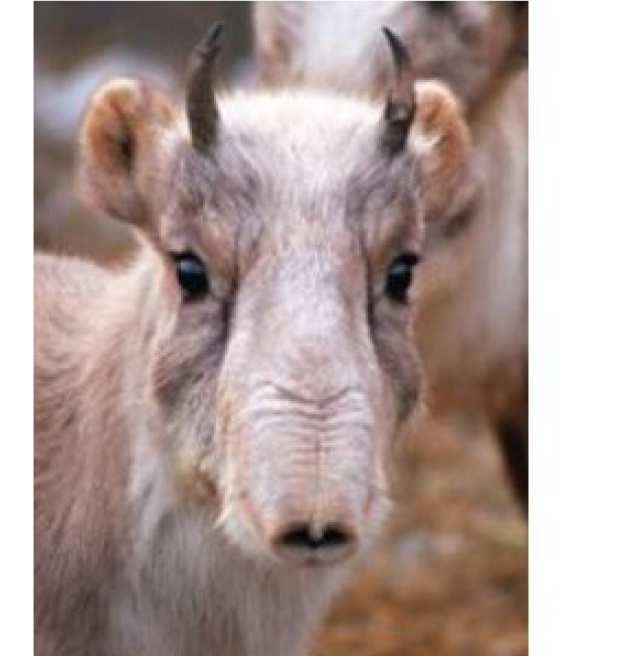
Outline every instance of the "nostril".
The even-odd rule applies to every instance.
[[[300,522],[286,525],[272,537],[271,543],[277,555],[299,564],[306,565],[329,564],[339,562],[348,558],[358,549],[358,540],[354,532],[343,524],[331,522],[323,527],[315,526],[307,522]]]
[[[312,550],[327,549],[344,546],[351,540],[350,536],[346,532],[336,525],[326,526],[319,536],[314,533],[309,525],[304,524],[293,528],[283,534],[279,541],[284,547],[304,548]]]

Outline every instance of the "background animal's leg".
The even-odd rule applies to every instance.
[[[526,516],[528,511],[528,482],[529,478],[528,467],[528,428],[527,413],[525,408],[525,418],[518,418],[511,417],[505,418],[498,423],[496,430],[503,458],[512,487]]]
[[[529,478],[528,467],[528,389],[529,381],[527,360],[518,367],[518,372],[512,386],[514,393],[510,403],[497,415],[498,419],[494,424],[503,458],[513,489],[526,516],[528,511],[528,482]]]

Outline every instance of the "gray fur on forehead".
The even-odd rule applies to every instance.
[[[223,220],[238,224],[244,220],[266,224],[296,221],[341,222],[349,226],[358,225],[370,209],[395,213],[398,207],[408,208],[414,203],[417,175],[414,157],[405,152],[392,159],[378,148],[383,108],[341,96],[306,92],[296,93],[294,89],[290,94],[281,92],[255,95],[238,94],[218,102],[221,117],[217,141],[206,158],[186,147],[175,183],[181,204],[192,209],[204,207],[207,212],[219,214]]]

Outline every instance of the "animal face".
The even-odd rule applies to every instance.
[[[91,202],[137,227],[144,239],[143,299],[138,311],[153,328],[147,344],[147,395],[153,407],[155,442],[168,454],[174,477],[195,496],[216,495],[219,524],[231,540],[253,555],[309,565],[341,561],[369,541],[387,511],[387,459],[398,428],[418,396],[421,385],[419,363],[407,337],[413,303],[412,278],[421,261],[425,223],[456,211],[467,199],[468,132],[452,95],[438,84],[415,85],[406,78],[404,52],[398,51],[399,79],[386,109],[335,95],[302,92],[234,95],[214,100],[210,82],[216,35],[212,31],[192,58],[185,120],[160,92],[126,79],[110,83],[96,95],[85,121],[82,137],[82,184]],[[395,49],[403,47],[390,34]]]

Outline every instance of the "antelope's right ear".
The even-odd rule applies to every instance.
[[[139,227],[146,227],[149,220],[151,187],[155,185],[156,169],[164,159],[165,151],[176,122],[176,112],[173,104],[166,96],[140,82],[128,79],[117,79],[105,84],[95,94],[88,108],[81,131],[80,144],[79,190],[84,199],[93,207]]]
[[[305,15],[308,8],[299,2],[254,2],[253,15],[255,42],[255,54],[257,69],[263,81],[268,84],[282,84],[288,82],[292,65],[293,54],[299,47],[299,41]]]
[[[475,190],[475,182],[470,165],[472,146],[471,136],[462,105],[446,85],[438,81],[430,80],[414,83],[415,100],[417,108],[412,132],[420,135],[422,146],[419,186],[422,190],[428,213],[427,219],[454,216],[471,200]]]

